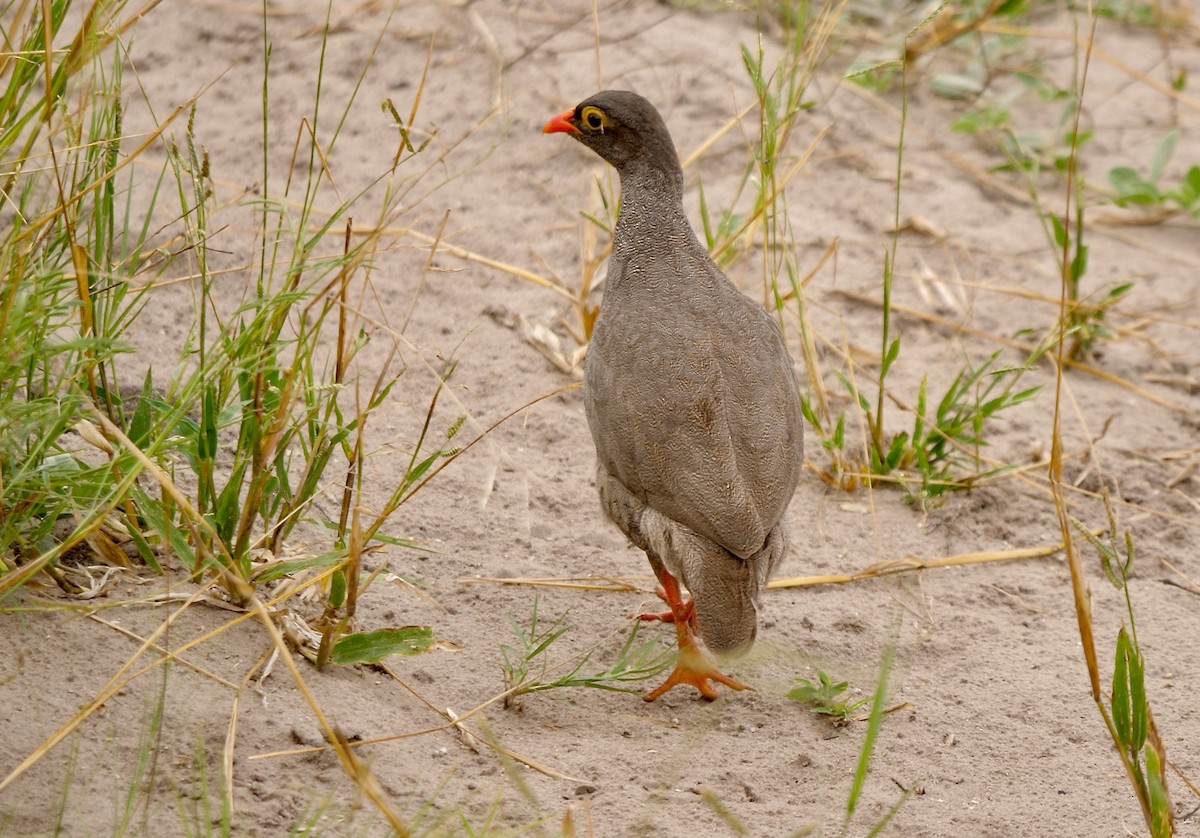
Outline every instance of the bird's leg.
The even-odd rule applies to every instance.
[[[658,563],[654,563],[655,572],[660,581],[656,593],[669,607],[667,611],[661,612],[649,612],[638,615],[638,619],[646,621],[678,622],[682,620],[687,623],[694,634],[695,628],[695,616],[693,602],[691,597],[684,599],[674,578],[668,571]]]
[[[670,608],[670,620],[666,614],[657,618],[675,623],[679,654],[674,670],[663,684],[642,696],[647,701],[653,701],[674,687],[685,683],[694,687],[709,701],[717,698],[716,688],[710,681],[721,683],[735,690],[745,690],[749,686],[720,672],[715,665],[697,646],[694,635],[695,615],[692,599],[683,602],[677,581],[667,570],[656,563],[654,569],[662,585],[660,594]],[[655,615],[642,615],[642,619],[655,619]]]

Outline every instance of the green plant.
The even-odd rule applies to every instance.
[[[1012,116],[1010,108],[1005,104],[990,102],[986,102],[970,108],[951,123],[951,130],[974,135],[994,135],[1006,133],[1011,124]]]
[[[1067,292],[1067,308],[1064,330],[1072,338],[1067,357],[1073,360],[1085,357],[1093,352],[1098,341],[1113,338],[1112,332],[1105,327],[1106,314],[1134,287],[1132,282],[1117,283],[1105,289],[1095,302],[1090,302],[1082,296],[1082,281],[1087,269],[1088,259],[1088,246],[1084,244],[1082,209],[1077,207],[1075,225],[1076,235],[1071,236],[1063,219],[1054,214],[1049,214],[1055,245],[1060,248],[1069,247],[1072,252],[1069,268]]]
[[[1062,234],[1056,240],[1061,289],[1059,309],[1060,323],[1055,339],[1057,360],[1054,410],[1051,431],[1050,485],[1071,579],[1078,629],[1093,699],[1128,774],[1148,828],[1153,838],[1167,838],[1174,834],[1174,815],[1167,790],[1165,750],[1157,732],[1145,691],[1145,663],[1137,637],[1135,615],[1128,582],[1134,559],[1133,539],[1127,531],[1119,538],[1116,516],[1106,492],[1104,498],[1108,526],[1106,543],[1069,514],[1063,481],[1062,405],[1063,401],[1063,366],[1067,351],[1067,308],[1072,298],[1071,285],[1082,272],[1075,269],[1084,252],[1072,237],[1081,235],[1078,209],[1074,229],[1061,225]],[[1107,706],[1103,696],[1092,614],[1092,600],[1072,537],[1073,531],[1081,534],[1097,550],[1106,578],[1124,594],[1128,629],[1123,619],[1117,638],[1111,694]],[[1083,54],[1075,79],[1075,98],[1081,101],[1095,39],[1096,19],[1092,16]],[[1064,218],[1070,218],[1072,202],[1079,203],[1077,182],[1078,149],[1073,147],[1068,160]],[[1078,127],[1080,112],[1076,111],[1075,122]]]
[[[1136,25],[1151,27],[1158,27],[1164,24],[1164,12],[1157,3],[1134,0],[1098,0],[1094,7],[1095,14]]]
[[[1167,132],[1157,146],[1151,160],[1147,175],[1143,176],[1131,166],[1121,166],[1111,169],[1108,174],[1108,180],[1114,191],[1113,200],[1118,206],[1131,206],[1163,207],[1168,204],[1176,204],[1180,210],[1200,219],[1200,165],[1192,165],[1183,176],[1177,186],[1163,189],[1161,182],[1166,168],[1175,152],[1180,132],[1175,128]]]
[[[125,351],[124,334],[145,303],[147,288],[130,280],[145,271],[152,242],[148,224],[131,225],[132,163],[157,135],[119,156],[122,120],[122,55],[114,40],[124,4],[112,4],[107,28],[96,16],[86,16],[64,50],[50,50],[69,17],[70,1],[44,4],[23,4],[6,23],[7,38],[21,49],[0,57],[6,80],[0,100],[0,177],[12,220],[0,240],[0,450],[0,598],[44,570],[71,593],[76,587],[53,567],[58,557],[90,534],[100,551],[120,552],[99,529],[107,514],[125,501],[133,478],[128,461],[120,462],[89,420],[93,410],[120,421],[123,415],[116,358]],[[156,186],[148,192],[147,219],[160,196]],[[171,261],[157,260],[160,269]]]
[[[518,707],[520,696],[565,687],[584,687],[624,692],[637,692],[634,687],[626,686],[654,678],[674,663],[674,650],[662,642],[665,634],[660,632],[647,639],[639,639],[640,621],[632,621],[630,630],[612,663],[606,669],[589,674],[583,672],[598,647],[593,646],[575,660],[552,665],[545,657],[551,646],[570,630],[564,613],[548,627],[539,624],[539,600],[535,596],[527,626],[521,624],[507,614],[509,622],[517,641],[515,645],[501,644],[503,678],[505,690],[505,707]],[[556,675],[554,670],[571,666],[565,673]]]
[[[815,431],[822,447],[830,456],[830,467],[815,466],[817,472],[829,485],[849,490],[857,486],[857,478],[848,465],[852,458],[848,457],[845,452],[845,411],[840,411],[835,419],[822,415],[813,395],[805,393],[801,395],[801,408],[804,418]]]
[[[841,424],[833,419],[823,385],[817,341],[805,295],[805,285],[837,249],[834,242],[815,268],[805,270],[797,255],[796,231],[790,216],[787,187],[804,168],[825,132],[819,132],[801,152],[790,150],[793,134],[802,115],[814,104],[806,95],[815,72],[836,53],[840,43],[835,31],[846,5],[838,0],[815,3],[780,4],[777,8],[783,28],[783,53],[768,67],[761,37],[754,49],[741,45],[742,64],[754,90],[757,126],[746,167],[731,203],[714,225],[701,190],[701,213],[706,244],[718,264],[728,265],[757,242],[760,255],[764,307],[776,314],[781,329],[786,329],[785,311],[794,311],[799,331],[799,341],[809,386],[802,409],[817,430]],[[843,472],[840,439],[827,446],[836,476]],[[746,192],[749,196],[749,208],[737,210]]]
[[[1103,540],[1077,519],[1069,519],[1075,529],[1096,551],[1105,576],[1113,586],[1123,594],[1126,613],[1116,639],[1111,689],[1107,704],[1097,695],[1097,705],[1132,783],[1151,835],[1155,838],[1167,838],[1174,834],[1174,815],[1166,780],[1167,760],[1164,746],[1155,726],[1145,683],[1145,659],[1138,640],[1134,607],[1129,582],[1135,559],[1134,541],[1129,531],[1119,531],[1115,511],[1106,493],[1104,499],[1108,525]]]
[[[884,44],[853,60],[845,76],[850,82],[876,93],[887,93],[898,80],[902,85],[907,71],[919,61],[935,53],[951,53],[963,66],[955,71],[942,71],[929,76],[929,85],[934,94],[953,99],[973,98],[986,91],[995,75],[995,66],[1007,64],[1011,55],[1021,50],[1026,38],[1010,31],[1002,23],[1020,18],[1029,13],[1029,0],[964,0],[933,6],[909,7],[855,8],[855,14],[892,18],[883,22]],[[913,20],[913,11],[926,17]],[[992,22],[1001,22],[1001,27],[989,28]]]
[[[811,712],[829,717],[833,724],[841,726],[848,723],[856,710],[873,700],[874,696],[870,695],[852,701],[842,695],[849,689],[849,681],[835,681],[823,671],[817,670],[817,682],[801,677],[796,678],[796,685],[786,694],[789,699],[808,705]]]
[[[176,115],[189,114],[181,140],[167,139],[168,163],[155,180],[148,205],[134,203],[134,181],[117,185],[118,176],[145,144],[121,159],[121,55],[107,30],[81,31],[65,55],[39,49],[46,31],[31,10],[24,45],[36,70],[38,59],[55,60],[54,83],[90,68],[81,108],[46,108],[41,74],[19,65],[0,104],[0,152],[4,152],[7,193],[20,196],[17,221],[0,248],[5,280],[0,298],[0,551],[7,571],[0,579],[1,595],[43,570],[73,591],[56,566],[59,557],[82,540],[121,559],[109,532],[117,532],[146,564],[158,570],[160,553],[175,554],[197,578],[215,577],[235,602],[246,602],[258,585],[298,570],[330,570],[318,661],[327,660],[354,617],[361,553],[387,541],[412,546],[379,533],[383,522],[461,448],[453,441],[464,417],[449,424],[443,444],[427,446],[439,393],[455,367],[450,363],[442,372],[419,438],[391,496],[374,518],[361,522],[356,498],[362,480],[364,427],[407,370],[389,357],[364,389],[354,359],[372,334],[355,305],[380,236],[411,184],[396,173],[423,151],[403,137],[392,167],[367,188],[392,180],[379,205],[374,232],[357,237],[348,216],[366,192],[320,212],[330,159],[352,98],[330,129],[321,118],[323,65],[318,64],[310,143],[301,146],[281,190],[263,153],[259,273],[232,311],[230,278],[210,270],[208,254],[215,241],[211,162],[193,132],[194,102],[182,107],[153,134],[165,136]],[[126,402],[121,384],[123,335],[153,292],[154,280],[183,262],[198,281],[196,322],[166,383],[160,367],[147,370],[137,397]],[[329,524],[334,549],[288,563],[274,560],[327,486],[331,469],[342,473],[339,512]],[[152,234],[151,221],[172,180],[179,203],[178,224]],[[48,148],[57,169],[23,164],[42,145]],[[65,0],[50,7],[51,27],[60,25],[70,4]],[[57,526],[65,517],[77,523],[64,535]]]
[[[169,670],[164,669],[146,715],[146,722],[139,734],[139,739],[135,762],[131,771],[118,774],[128,776],[127,785],[121,798],[117,803],[114,818],[113,836],[122,836],[136,832],[134,820],[140,809],[143,813],[148,807],[153,791],[155,776],[158,770],[158,757],[162,749],[163,715],[166,703]]]
[[[979,479],[992,473],[981,469],[979,450],[987,444],[984,434],[985,424],[999,413],[1031,398],[1039,391],[1040,385],[1018,390],[1017,383],[1045,349],[1036,350],[1023,366],[995,368],[1002,351],[994,351],[985,362],[975,366],[968,360],[954,378],[930,415],[928,409],[927,379],[923,377],[919,385],[911,432],[903,431],[890,435],[884,429],[885,407],[890,397],[886,380],[901,352],[901,336],[894,336],[891,325],[892,253],[884,257],[880,367],[872,402],[854,380],[839,371],[834,372],[859,407],[867,425],[867,474],[882,477],[898,474],[905,483],[904,472],[915,471],[920,488],[909,488],[906,499],[924,504],[951,490],[967,488]],[[839,446],[843,431],[840,418],[833,435]]]
[[[1096,294],[1085,291],[1084,280],[1087,272],[1089,247],[1084,240],[1085,226],[1081,193],[1076,195],[1074,219],[1070,219],[1045,207],[1039,193],[1039,175],[1047,166],[1065,177],[1081,149],[1093,136],[1092,132],[1070,128],[1062,133],[1061,144],[1050,153],[1039,138],[1031,144],[1029,138],[1018,137],[1008,125],[1001,132],[1001,148],[1008,162],[997,168],[1023,172],[1029,197],[1051,247],[1057,250],[1067,247],[1070,253],[1066,283],[1066,310],[1062,325],[1071,340],[1066,355],[1072,361],[1082,359],[1093,353],[1098,343],[1113,337],[1105,322],[1108,314],[1133,286],[1133,282],[1122,282],[1109,285]],[[1073,113],[1076,103],[1074,96],[1064,96],[1068,103],[1064,118]],[[1043,349],[1049,347],[1057,335],[1057,325],[1042,343]],[[1079,192],[1078,180],[1067,178]],[[1040,353],[1034,353],[1033,362]]]
[[[871,706],[864,737],[846,802],[840,834],[844,838],[857,811],[862,792],[868,777],[875,744],[882,726],[888,682],[899,639],[901,620],[898,611],[890,627],[888,640],[881,657],[879,672],[870,702]],[[905,788],[899,798],[883,813],[866,834],[867,838],[873,838],[881,833],[907,800],[912,791]]]
[[[846,75],[846,79],[857,86],[876,94],[882,94],[889,91],[898,72],[899,60],[884,60],[860,59],[849,66]]]
[[[968,361],[953,379],[931,417],[926,414],[927,397],[926,382],[923,377],[919,390],[912,434],[907,436],[902,432],[894,437],[887,456],[900,467],[913,462],[920,476],[920,489],[908,495],[923,502],[949,490],[967,487],[975,480],[995,473],[982,468],[979,450],[987,444],[984,434],[985,424],[999,413],[1031,398],[1041,389],[1040,385],[1019,390],[1014,388],[1032,361],[1021,367],[993,368],[1001,353],[999,349],[976,367]],[[967,469],[967,476],[954,475],[955,469]]]
[[[367,340],[390,337],[386,324],[363,309],[383,231],[415,203],[413,161],[427,146],[403,140],[395,156],[363,191],[344,199],[333,185],[334,150],[354,97],[329,112],[322,82],[330,25],[323,30],[312,111],[283,178],[268,160],[270,65],[269,13],[263,12],[263,170],[256,198],[233,209],[214,200],[214,168],[195,129],[196,100],[188,101],[135,141],[123,133],[126,53],[119,36],[149,8],[125,15],[121,0],[78,11],[69,0],[16,4],[5,12],[6,51],[0,59],[0,173],[10,222],[0,239],[0,601],[43,572],[71,596],[80,592],[69,551],[81,545],[120,566],[139,559],[156,572],[183,564],[205,591],[213,584],[258,619],[332,742],[334,731],[304,684],[275,622],[309,617],[317,630],[288,632],[316,662],[354,663],[429,648],[433,634],[423,626],[357,632],[356,600],[375,577],[362,571],[362,555],[383,545],[416,546],[382,531],[386,521],[463,449],[456,439],[465,417],[444,415],[438,400],[455,368],[452,359],[432,374],[427,401],[416,389],[419,370],[398,361],[398,341],[364,373],[355,363]],[[401,380],[414,385],[404,398],[428,405],[418,435],[377,504],[364,511],[362,477],[377,453],[368,448],[367,423]],[[193,283],[195,308],[178,357],[148,352],[152,367],[130,389],[127,334],[148,302],[179,278]],[[121,686],[164,664],[166,657],[119,671],[99,693],[0,780],[5,789],[73,732]],[[224,246],[221,212],[256,212],[258,254],[240,274],[212,269],[209,256]],[[116,833],[136,830],[144,779],[153,776],[158,747],[147,739],[113,819]],[[231,829],[224,776],[221,812],[210,806],[203,772],[201,809],[183,813],[185,830],[204,834]],[[166,162],[146,181],[132,162],[155,143],[165,144]],[[337,750],[353,780],[365,777],[345,742]],[[319,592],[315,607],[289,597],[306,588]],[[334,496],[331,515],[315,504],[322,494]],[[361,63],[359,85],[373,62],[373,49]],[[382,797],[371,800],[395,823]],[[299,554],[322,540],[328,549]],[[158,628],[163,633],[189,602]],[[371,223],[356,229],[350,213]],[[137,653],[156,654],[149,640]],[[159,735],[157,718],[145,736]],[[308,573],[311,581],[281,578]]]

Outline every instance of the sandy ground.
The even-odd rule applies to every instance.
[[[425,623],[456,647],[387,662],[397,679],[375,668],[300,668],[322,708],[349,738],[396,737],[359,749],[389,802],[419,834],[482,834],[489,825],[555,835],[568,811],[579,835],[726,835],[787,835],[808,825],[838,833],[866,724],[835,727],[785,696],[794,679],[824,670],[869,693],[890,637],[897,637],[889,705],[852,835],[865,834],[904,792],[912,792],[884,834],[904,836],[1114,836],[1145,834],[1137,804],[1091,697],[1063,554],[768,592],[756,652],[731,668],[756,689],[706,702],[681,689],[650,705],[629,694],[571,688],[526,697],[518,710],[491,704],[470,722],[545,771],[468,749],[452,730],[415,735],[502,692],[501,647],[537,601],[544,620],[565,616],[571,631],[552,647],[552,663],[600,643],[594,661],[611,661],[633,614],[654,602],[646,562],[600,514],[592,477],[594,456],[577,389],[526,408],[449,467],[391,520],[389,534],[413,538],[435,553],[391,549],[371,557],[417,587],[381,580],[359,605],[361,628]],[[413,135],[435,138],[404,176],[426,169],[394,224],[432,235],[447,211],[447,243],[574,284],[580,272],[581,210],[594,206],[599,162],[575,143],[539,132],[546,118],[604,86],[636,89],[659,105],[685,157],[753,99],[738,49],[757,40],[753,15],[720,8],[697,12],[647,0],[599,4],[599,60],[590,2],[483,0],[473,3],[403,3],[388,23],[382,3],[339,3],[325,58],[321,135],[327,138],[377,37],[378,51],[329,160],[339,194],[348,198],[388,168],[399,138],[379,104],[388,97],[407,116],[433,38],[432,60]],[[1139,552],[1131,586],[1153,711],[1171,761],[1194,781],[1200,778],[1200,590],[1186,586],[1200,577],[1197,303],[1200,236],[1195,219],[1119,225],[1111,206],[1088,210],[1089,292],[1132,280],[1092,365],[1065,375],[1063,426],[1074,516],[1095,527],[1105,522],[1095,492],[1108,485]],[[232,735],[234,834],[274,836],[317,815],[316,835],[381,835],[388,829],[329,752],[260,757],[323,742],[312,713],[282,665],[238,694],[236,687],[269,647],[263,631],[248,620],[188,650],[184,656],[227,684],[179,665],[134,679],[0,795],[0,835],[48,835],[90,836],[113,833],[141,753],[155,755],[148,805],[129,828],[136,835],[196,834],[217,812],[220,755]],[[909,105],[901,216],[919,223],[899,237],[894,292],[903,351],[889,382],[909,406],[923,377],[939,396],[967,358],[976,364],[1009,339],[1033,341],[1054,324],[1057,269],[1021,175],[989,171],[1001,158],[983,142],[947,128],[966,105],[932,95],[930,77],[962,65],[948,53],[921,64]],[[415,299],[400,356],[410,370],[375,423],[367,502],[380,503],[409,452],[443,358],[459,362],[434,423],[440,430],[465,411],[471,437],[519,406],[572,381],[520,337],[517,320],[556,328],[568,351],[563,298],[509,274],[441,251],[427,275],[428,244],[396,233],[373,264],[374,313],[397,330]],[[790,153],[797,155],[825,131],[787,193],[800,266],[816,272],[806,290],[835,410],[851,408],[832,372],[843,347],[868,366],[880,350],[878,301],[893,212],[900,95],[873,96],[838,80],[849,58],[882,49],[874,36],[848,45],[815,77]],[[830,459],[810,433],[809,465],[788,516],[795,541],[779,577],[850,573],[882,561],[1053,546],[1061,540],[1045,478],[1054,403],[1052,386],[988,426],[989,456],[1029,467],[922,512],[889,488],[840,492],[816,476]],[[219,215],[215,260],[234,268],[255,258],[255,222],[244,195],[261,184],[262,19],[255,4],[163,3],[134,30],[131,66],[160,119],[207,84],[195,114],[196,139],[210,154]],[[167,607],[103,608],[181,581],[124,582],[96,604],[107,623],[41,606],[0,616],[6,643],[0,666],[1,773],[5,775],[95,695],[139,647],[118,628],[146,636],[163,621]],[[1144,77],[1097,57],[1088,74],[1084,176],[1100,186],[1112,165],[1144,166],[1172,123],[1182,128],[1170,182],[1200,158],[1196,99],[1174,102],[1160,90],[1171,66],[1200,74],[1195,29],[1162,42],[1154,31],[1102,20],[1097,45]],[[271,10],[271,155],[277,187],[314,96],[322,11],[314,4]],[[750,115],[687,168],[687,201],[695,221],[701,177],[710,208],[733,196],[757,126]],[[138,326],[132,370],[171,356],[193,315],[190,288],[163,288]],[[1107,678],[1124,603],[1084,544],[1102,670]],[[473,577],[588,576],[641,577],[633,593],[468,582]],[[161,641],[175,648],[231,621],[230,612],[194,605]],[[1048,76],[1069,84],[1069,39],[1029,39]],[[1018,110],[1019,128],[1059,139],[1061,102]],[[1172,774],[1180,835],[1200,835],[1196,796]],[[759,255],[747,253],[729,272],[750,296],[762,296]],[[164,696],[161,740],[141,748],[158,696]],[[363,367],[385,356],[392,333],[377,327]],[[1060,210],[1062,182],[1043,176],[1040,199]],[[130,94],[129,126],[148,125],[144,101]],[[249,271],[228,273],[229,300],[239,300]],[[1039,20],[1053,36],[1070,36],[1068,20]],[[1028,380],[1053,385],[1045,363]],[[1006,348],[1003,363],[1020,364],[1024,352]],[[894,431],[912,418],[893,405]],[[837,258],[817,265],[833,241]]]

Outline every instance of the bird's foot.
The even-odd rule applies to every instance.
[[[717,696],[716,688],[711,682],[721,683],[735,690],[751,689],[747,685],[720,672],[715,665],[696,644],[695,635],[697,629],[694,599],[683,597],[676,579],[660,565],[655,565],[655,571],[661,584],[657,594],[668,604],[670,610],[661,614],[652,613],[640,615],[642,620],[660,620],[675,624],[679,654],[675,667],[664,683],[642,697],[647,701],[653,701],[676,686],[684,684],[694,686],[707,700],[714,700]]]
[[[708,700],[715,700],[718,694],[712,680],[739,691],[754,688],[720,672],[712,661],[693,644],[681,645],[675,668],[663,684],[642,696],[648,702],[655,700],[676,686],[685,684],[693,686]]]

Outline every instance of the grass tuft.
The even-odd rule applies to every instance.
[[[548,627],[539,623],[539,601],[535,595],[527,627],[518,623],[510,616],[509,621],[517,641],[515,645],[501,645],[505,707],[520,707],[520,696],[561,688],[582,687],[622,692],[637,692],[639,688],[628,685],[642,683],[659,675],[674,663],[675,655],[669,643],[663,643],[667,633],[659,632],[647,639],[639,639],[640,621],[634,620],[624,641],[611,664],[606,669],[590,673],[584,672],[598,646],[592,647],[566,664],[551,665],[546,656],[554,644],[570,631],[565,612]],[[562,674],[554,674],[555,670],[562,669],[572,667]]]

